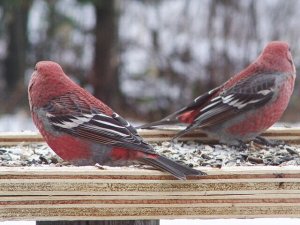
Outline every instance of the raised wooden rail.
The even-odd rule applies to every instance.
[[[140,220],[144,219],[183,218],[245,218],[268,217],[300,217],[300,167],[227,167],[220,169],[214,168],[198,168],[208,173],[208,176],[198,177],[190,177],[187,181],[176,180],[171,176],[156,170],[145,170],[134,168],[106,168],[102,170],[92,167],[0,167],[0,220],[40,220],[44,221],[63,220],[125,220],[129,219]],[[5,133],[0,135],[0,145],[15,144],[23,144],[43,141],[39,134],[31,133]],[[274,138],[284,140],[290,143],[300,144],[300,130],[293,128],[274,128],[264,133],[267,138]],[[168,140],[177,130],[150,130],[139,132],[147,141],[159,141]],[[200,140],[204,142],[215,142],[206,137],[203,133],[197,131],[183,138],[190,140]]]
[[[22,143],[39,142],[44,142],[43,138],[39,133],[31,132],[9,132],[3,133],[3,131],[0,135],[0,145],[14,145]],[[277,139],[285,141],[289,143],[296,144],[300,144],[300,128],[272,127],[261,135],[269,139]],[[138,130],[138,132],[146,141],[153,142],[169,141],[181,128],[175,127],[172,129],[164,129],[142,130]],[[200,141],[204,143],[214,143],[218,142],[214,139],[208,138],[207,135],[200,130],[195,130],[195,131],[187,134],[178,139],[186,141],[191,140],[195,140]]]
[[[219,169],[203,168],[208,174],[208,176],[190,179],[185,181],[176,180],[172,177],[161,172],[153,170],[127,169],[114,168],[116,169],[99,170],[93,167],[43,168],[25,168],[0,168],[0,220],[97,220],[136,219],[189,218],[244,218],[267,217],[300,217],[300,167],[235,167]]]

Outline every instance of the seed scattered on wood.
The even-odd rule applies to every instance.
[[[281,166],[288,165],[300,165],[300,150],[298,146],[296,146],[285,144],[280,144],[277,146],[261,146],[261,148],[253,148],[253,143],[246,144],[243,149],[236,147],[229,146],[221,144],[213,144],[207,145],[202,144],[198,141],[179,142],[171,143],[173,142],[163,141],[165,142],[151,143],[155,151],[178,162],[194,168],[201,166],[214,167],[218,168],[222,167],[237,166],[251,166],[259,164],[262,165],[277,165]],[[73,166],[66,162],[62,161],[46,144],[39,143],[37,144],[20,144],[17,146],[1,146],[0,153],[0,166],[37,166],[50,167]]]
[[[248,156],[247,160],[256,164],[262,164],[263,163],[263,159],[250,156]]]
[[[286,149],[290,154],[295,155],[295,154],[299,155],[299,153],[293,149],[288,147],[286,147]]]

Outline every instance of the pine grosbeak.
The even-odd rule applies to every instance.
[[[30,108],[33,120],[45,140],[52,149],[63,159],[71,162],[76,165],[93,165],[96,163],[103,165],[118,166],[134,162],[135,161],[153,166],[169,173],[180,179],[184,179],[189,175],[200,175],[205,174],[200,171],[179,164],[163,156],[158,155],[149,144],[145,143],[132,126],[124,119],[102,102],[80,87],[65,75],[61,67],[56,63],[49,61],[43,61],[36,64],[35,70],[32,76],[28,87]]]
[[[237,145],[254,138],[278,121],[287,107],[290,97],[293,91],[296,74],[295,68],[289,46],[287,43],[280,41],[272,41],[266,46],[260,56],[253,63],[220,86],[196,98],[193,102],[174,113],[159,121],[143,125],[137,128],[149,128],[153,126],[181,123],[188,124],[186,128],[178,133],[174,138],[176,138],[196,128],[200,128],[210,136],[218,139],[223,143],[231,145]]]

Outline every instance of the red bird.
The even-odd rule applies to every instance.
[[[287,107],[291,95],[293,91],[296,76],[296,72],[289,46],[287,43],[279,41],[269,42],[260,55],[253,63],[220,86],[196,98],[193,102],[174,113],[159,121],[137,127],[139,128],[149,128],[153,126],[183,123],[187,124],[187,128],[175,135],[174,139],[183,135],[199,127],[210,136],[217,138],[223,143],[231,145],[237,145],[257,137],[261,133],[278,121]]]
[[[184,179],[189,175],[203,175],[203,172],[179,164],[163,156],[158,155],[149,144],[145,143],[132,126],[124,119],[116,113],[109,107],[73,82],[63,71],[57,63],[49,61],[42,61],[37,63],[28,87],[30,109],[32,115],[33,121],[48,144],[63,160],[66,160],[76,165],[94,165],[98,163],[102,165],[119,166],[135,161],[152,166],[170,173],[180,179]]]

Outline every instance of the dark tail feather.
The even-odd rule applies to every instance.
[[[196,170],[184,165],[182,165],[167,158],[162,156],[158,156],[157,158],[144,158],[140,160],[142,162],[146,164],[150,165],[163,171],[167,171],[168,172],[177,178],[185,180],[186,178],[186,176],[192,175],[196,176],[205,175],[207,174],[201,171],[197,170]]]
[[[156,126],[164,125],[168,125],[177,124],[178,122],[178,120],[163,120],[165,119],[162,120],[153,122],[139,126],[135,127],[137,129],[152,129]]]
[[[221,89],[222,86],[220,86],[210,91],[203,94],[204,95],[199,96],[195,99],[188,105],[178,110],[164,118],[158,121],[150,123],[140,126],[136,127],[137,129],[141,128],[142,129],[148,129],[154,127],[152,126],[167,125],[171,125],[181,123],[178,119],[178,116],[190,111],[193,111],[199,109],[205,105],[210,98]]]
[[[192,124],[190,125],[184,129],[180,131],[174,136],[172,137],[171,141],[173,141],[178,138],[186,134],[187,133],[188,133],[197,128],[198,127],[194,124]]]
[[[136,127],[138,129],[150,129],[155,126],[166,125],[172,125],[180,123],[183,123],[178,120],[178,116],[183,113],[190,110],[188,107],[184,107],[179,110],[158,121],[153,122]]]

